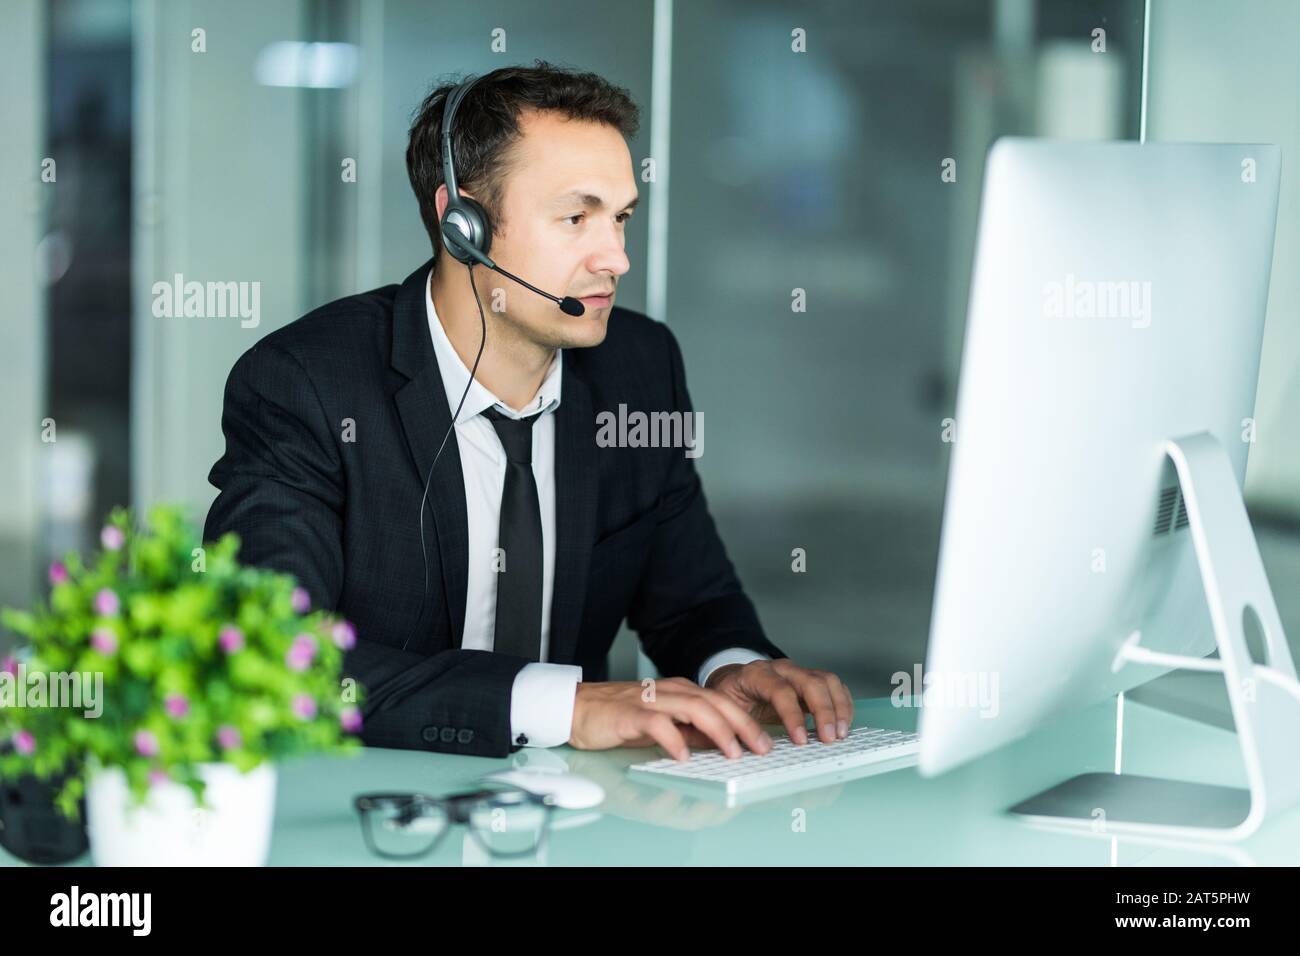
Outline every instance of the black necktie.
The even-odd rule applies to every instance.
[[[543,584],[543,550],[541,516],[537,488],[532,469],[532,425],[542,412],[523,419],[509,418],[489,407],[483,413],[492,423],[501,441],[507,457],[499,525],[499,547],[504,551],[504,570],[498,572],[498,580],[493,650],[497,652],[520,656],[532,661],[540,661]]]

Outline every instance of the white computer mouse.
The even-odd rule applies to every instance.
[[[595,807],[603,802],[605,795],[604,790],[598,783],[575,773],[550,770],[512,769],[484,775],[483,779],[509,784],[539,795],[550,796],[559,808],[579,810]]]

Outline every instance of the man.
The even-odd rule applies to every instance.
[[[237,361],[227,383],[222,424],[228,446],[209,477],[220,492],[208,516],[205,537],[238,532],[243,561],[294,573],[314,602],[351,620],[358,636],[344,669],[365,688],[363,741],[370,744],[500,757],[522,746],[572,745],[584,749],[659,745],[679,760],[693,747],[716,746],[729,756],[772,749],[760,722],[781,722],[797,743],[807,743],[806,712],[825,743],[846,735],[854,711],[848,691],[835,675],[796,666],[766,638],[716,533],[689,448],[611,446],[597,440],[598,416],[620,410],[692,416],[679,346],[666,325],[613,305],[618,279],[629,270],[623,229],[639,198],[626,138],[635,134],[639,112],[626,93],[596,76],[538,64],[494,70],[465,91],[452,124],[458,192],[477,201],[489,218],[491,259],[539,288],[582,299],[586,313],[576,317],[471,260],[472,269],[453,258],[440,226],[449,201],[440,150],[445,100],[454,87],[441,87],[426,97],[410,130],[407,169],[435,255],[402,283],[332,302],[264,338]],[[605,658],[624,618],[664,677],[651,684],[606,680]]]

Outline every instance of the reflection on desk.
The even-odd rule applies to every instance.
[[[1115,706],[1108,702],[1057,721],[1031,736],[944,775],[926,779],[913,766],[737,807],[630,780],[625,768],[658,755],[657,749],[579,751],[567,747],[524,751],[498,759],[372,748],[353,758],[305,758],[282,765],[270,865],[364,866],[387,864],[369,855],[350,803],[362,791],[415,790],[438,794],[472,786],[482,774],[516,765],[561,766],[599,782],[608,796],[598,810],[555,811],[551,836],[534,860],[490,862],[476,845],[454,836],[427,859],[393,865],[615,865],[675,866],[692,865],[1072,865],[1097,866],[1293,864],[1300,856],[1300,810],[1269,823],[1251,839],[1229,847],[1186,844],[1035,827],[1005,812],[1013,804],[1079,772],[1114,768]],[[1123,768],[1127,772],[1241,786],[1245,781],[1233,735],[1225,729],[1126,701]],[[894,707],[888,697],[856,701],[855,724],[915,730],[917,709]],[[0,851],[0,863],[19,863]]]

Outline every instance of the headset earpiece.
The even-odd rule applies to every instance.
[[[492,233],[489,218],[482,206],[473,199],[462,195],[453,199],[449,192],[449,199],[441,223],[441,229],[444,239],[444,246],[452,257],[462,263],[469,264],[474,259],[447,239],[447,232],[451,230],[458,234],[454,242],[471,245],[485,256],[489,254]]]
[[[454,259],[466,265],[479,261],[462,248],[468,246],[487,257],[491,243],[491,222],[484,208],[473,199],[461,194],[455,164],[453,139],[455,115],[460,103],[477,81],[476,79],[462,84],[447,95],[444,105],[441,148],[444,178],[447,188],[448,200],[440,225],[444,246]],[[459,234],[448,240],[449,229]]]

